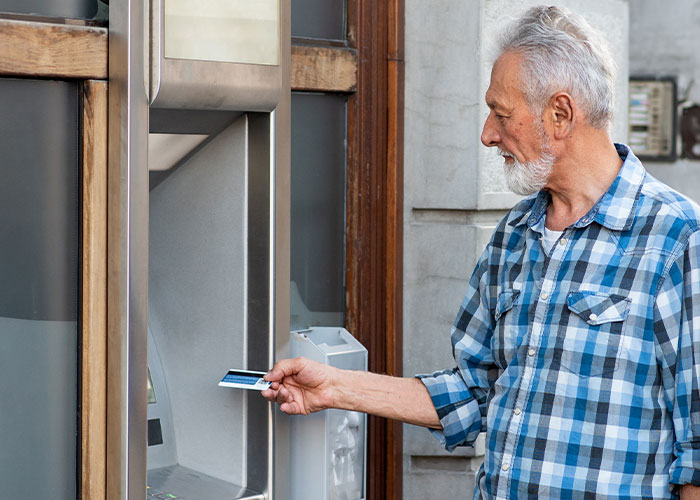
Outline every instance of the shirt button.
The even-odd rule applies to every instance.
[[[534,356],[536,352],[534,348],[530,348],[528,351],[528,355],[532,357],[533,356]]]
[[[503,471],[508,471],[510,467],[510,464],[507,462],[503,462],[501,467]]]
[[[540,297],[541,297],[542,300],[547,300],[549,298],[549,294],[546,292],[542,292]]]
[[[592,312],[589,316],[589,320],[592,321],[594,321],[598,319],[598,318],[597,314],[593,313]]]
[[[568,242],[566,238],[561,238],[563,239],[560,239],[559,243],[561,246],[565,246],[567,243]]]
[[[514,410],[514,414],[517,416],[519,416],[521,414],[521,410],[519,408],[515,408]]]

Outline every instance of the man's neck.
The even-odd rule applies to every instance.
[[[588,212],[609,188],[615,179],[623,163],[607,133],[603,131],[591,131],[583,140],[567,145],[567,149],[558,159],[546,188],[553,199],[547,209],[546,226],[553,230],[563,230],[576,222]]]

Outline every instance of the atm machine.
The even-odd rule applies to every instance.
[[[147,408],[146,499],[218,500],[283,498],[272,492],[284,480],[274,476],[274,441],[284,438],[283,426],[274,426],[274,408],[257,393],[221,388],[217,384],[229,368],[267,370],[273,362],[277,339],[288,339],[288,271],[282,262],[288,258],[288,222],[276,215],[288,204],[289,138],[289,12],[289,0],[151,0],[148,23],[146,87],[148,96],[148,210],[147,346],[148,403]],[[138,498],[138,487],[127,486],[128,498]],[[135,418],[134,430],[142,424]],[[283,429],[277,437],[273,429]]]

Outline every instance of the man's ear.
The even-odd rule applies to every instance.
[[[577,111],[572,98],[567,92],[558,92],[550,99],[550,110],[553,121],[553,134],[555,139],[563,139],[570,135],[573,129],[575,116]]]

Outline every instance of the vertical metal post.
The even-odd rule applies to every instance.
[[[147,406],[146,390],[147,370],[148,191],[147,147],[148,135],[148,103],[146,91],[144,54],[148,1],[124,0],[110,4],[109,39],[108,233],[108,347],[107,498],[111,500],[145,499],[146,480]]]
[[[290,245],[291,135],[291,0],[281,0],[280,5],[281,30],[280,64],[282,68],[282,93],[274,114],[273,126],[274,176],[273,180],[274,218],[274,350],[271,354],[270,367],[275,359],[289,357],[290,301]],[[290,453],[290,419],[284,415],[275,406],[271,427],[274,443],[270,469],[272,473],[272,486],[269,499],[284,500],[288,498],[290,489],[289,467]]]

